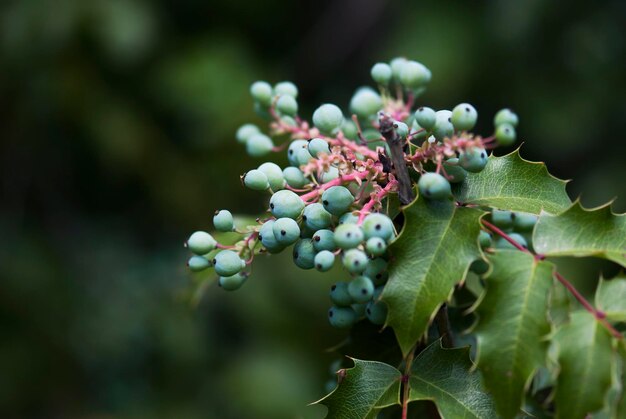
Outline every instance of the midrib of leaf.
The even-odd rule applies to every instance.
[[[479,418],[479,416],[467,406],[459,399],[444,389],[429,381],[427,381],[423,379],[416,375],[414,375],[410,378],[418,380],[430,386],[435,388],[448,396],[455,401],[460,405],[464,407],[466,411],[470,412],[475,416],[473,417]],[[433,398],[429,399],[433,400]]]

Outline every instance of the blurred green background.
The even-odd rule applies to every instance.
[[[239,293],[229,294],[210,285],[197,308],[189,302],[194,280],[185,270],[186,252],[181,245],[190,231],[209,228],[212,211],[223,208],[253,215],[263,210],[265,196],[242,189],[237,176],[262,162],[248,158],[234,139],[235,129],[244,122],[261,122],[253,113],[247,87],[255,80],[293,80],[300,88],[301,114],[306,117],[324,100],[346,106],[355,87],[368,83],[371,64],[402,54],[427,64],[435,76],[422,101],[436,108],[448,108],[467,100],[479,109],[479,132],[490,135],[492,115],[506,105],[519,113],[523,157],[547,162],[553,175],[574,180],[568,190],[590,207],[618,197],[614,210],[626,211],[626,100],[626,3],[620,0],[560,2],[556,0],[506,1],[258,1],[4,0],[0,6],[0,369],[0,416],[4,418],[108,417],[255,418],[320,417],[325,409],[305,406],[322,395],[329,363],[338,356],[325,351],[345,337],[326,323],[327,289],[342,274],[325,275],[300,271],[291,264],[289,254],[257,263],[254,276]],[[579,280],[585,281],[585,270],[575,270]]]

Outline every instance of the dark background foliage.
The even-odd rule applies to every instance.
[[[296,270],[288,255],[259,262],[248,285],[232,295],[210,285],[197,307],[190,303],[194,281],[183,268],[187,254],[181,244],[192,230],[209,228],[213,210],[227,207],[237,213],[257,214],[264,209],[264,196],[242,189],[237,176],[261,163],[248,157],[232,136],[242,122],[260,122],[253,112],[247,86],[256,79],[293,80],[300,88],[301,112],[306,118],[322,100],[345,106],[355,88],[368,83],[371,64],[402,54],[421,61],[433,70],[433,82],[422,100],[436,108],[449,108],[462,101],[472,102],[479,111],[479,132],[490,135],[493,112],[508,105],[520,115],[524,158],[547,161],[553,175],[574,179],[568,191],[593,207],[619,196],[614,209],[626,211],[625,165],[626,93],[626,6],[623,1],[567,2],[552,0],[512,1],[257,1],[5,0],[0,7],[0,411],[1,417],[318,417],[325,410],[304,406],[322,395],[329,363],[337,356],[323,351],[341,341],[345,334],[331,330],[326,321],[327,288],[342,272],[324,275]],[[569,262],[583,288],[592,289],[596,275]]]

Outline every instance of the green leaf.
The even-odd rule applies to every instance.
[[[597,288],[595,297],[596,307],[604,312],[609,320],[622,322],[626,322],[626,278],[623,274],[610,280],[606,280],[601,278]]]
[[[547,256],[593,256],[605,258],[626,267],[626,214],[614,215],[609,205],[590,210],[584,209],[579,202],[575,202],[572,206],[565,211],[557,215],[542,214],[537,222],[533,235],[533,245],[536,251]]]
[[[584,418],[589,414],[602,408],[606,401],[607,395],[611,385],[611,381],[614,356],[610,334],[590,313],[581,310],[572,313],[570,322],[559,329],[554,338],[557,349],[557,359],[560,367],[555,394],[556,418]]]
[[[532,162],[522,159],[518,150],[502,157],[490,156],[485,169],[478,173],[468,173],[466,180],[454,189],[454,193],[457,200],[464,203],[493,207],[506,210],[521,211],[535,214],[539,214],[542,210],[551,213],[557,213],[567,208],[571,203],[565,189],[566,181],[558,179],[549,174],[545,164],[537,162]]]
[[[478,366],[482,371],[486,387],[492,394],[499,414],[506,418],[514,417],[518,413],[523,401],[524,393],[535,371],[544,364],[548,348],[545,338],[550,331],[547,313],[554,266],[550,263],[536,261],[532,255],[515,250],[502,250],[488,257],[493,267],[486,279],[486,291],[476,310],[478,321],[474,331],[478,342]]]
[[[432,344],[416,357],[412,366],[409,382],[410,388],[409,401],[426,400],[433,400],[442,418],[494,418],[496,415],[492,401],[489,396],[482,390],[480,373],[473,370],[473,365],[469,357],[469,347],[453,349],[445,349],[441,347],[441,340]]]
[[[619,342],[618,347],[619,363],[621,367],[620,375],[619,379],[620,385],[620,391],[617,399],[616,412],[616,418],[622,418],[626,417],[626,344],[623,340]]]
[[[397,239],[390,247],[393,261],[390,265],[390,278],[383,291],[382,298],[388,305],[387,325],[392,326],[402,351],[405,356],[418,340],[423,336],[441,304],[450,297],[455,285],[463,280],[472,261],[478,258],[480,253],[477,241],[480,227],[479,219],[483,212],[476,209],[456,206],[453,201],[428,201],[420,197],[404,209],[405,225]]]
[[[342,370],[345,374],[336,389],[328,395],[315,403],[319,403],[328,407],[327,418],[348,419],[363,419],[374,418],[380,409],[400,403],[400,389],[401,373],[395,368],[387,364],[375,361],[367,361],[352,359],[355,364],[353,368]]]

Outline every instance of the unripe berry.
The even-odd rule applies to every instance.
[[[362,118],[366,118],[377,113],[383,106],[382,97],[371,88],[362,88],[357,90],[351,99],[350,108],[353,113]]]
[[[283,114],[292,116],[298,114],[298,104],[295,98],[289,95],[283,94],[278,99],[276,103],[276,109]]]
[[[514,245],[502,237],[500,237],[495,240],[495,247],[499,249],[518,249]],[[524,248],[528,248],[528,244],[525,238],[519,234],[515,233],[511,233],[507,235]]]
[[[485,231],[481,230],[479,234],[479,243],[482,249],[487,248],[492,246],[492,236],[488,233]]]
[[[337,226],[334,233],[334,237],[335,243],[339,248],[344,249],[349,249],[357,247],[364,239],[364,235],[361,228],[355,224],[342,224]]]
[[[238,128],[236,134],[236,138],[238,142],[244,144],[247,142],[248,138],[255,134],[261,133],[259,129],[256,125],[252,124],[244,124]]]
[[[502,124],[509,124],[515,128],[518,124],[519,120],[517,115],[509,109],[505,108],[497,112],[494,118],[494,126],[498,126]]]
[[[458,105],[453,109],[451,117],[451,121],[454,127],[458,131],[467,131],[473,128],[477,121],[477,111],[471,104],[463,103]]]
[[[514,221],[516,217],[515,213],[505,210],[493,209],[491,215],[491,219],[492,223],[498,227],[507,229],[513,226]]]
[[[325,272],[331,269],[334,264],[335,260],[335,256],[333,252],[327,250],[323,250],[315,255],[314,260],[314,264],[316,269],[321,272]]]
[[[378,257],[370,260],[367,267],[363,274],[374,281],[375,285],[382,285],[388,279],[388,275],[387,268],[388,264],[386,260],[380,257]]]
[[[241,271],[245,266],[245,261],[242,260],[237,253],[231,250],[222,250],[214,256],[212,263],[218,275],[226,277],[234,275]]]
[[[270,188],[274,191],[284,189],[285,185],[285,181],[283,176],[283,172],[280,167],[276,164],[271,162],[267,162],[260,165],[258,169],[266,175],[269,183]]]
[[[536,223],[538,218],[536,215],[525,213],[516,212],[514,219],[514,228],[519,231],[525,232],[532,231]]]
[[[384,63],[376,63],[371,70],[371,76],[374,81],[382,85],[388,85],[392,77],[392,69],[388,64]]]
[[[514,127],[510,124],[506,123],[502,123],[496,127],[495,135],[496,141],[498,145],[505,146],[510,146],[515,142],[516,138],[516,132]]]
[[[481,259],[480,259],[473,261],[469,268],[470,270],[471,271],[478,275],[482,275],[486,273],[487,272],[489,268],[489,264],[485,261]]]
[[[366,243],[366,249],[371,255],[376,256],[381,256],[386,252],[387,246],[386,241],[379,237],[373,237],[368,239]]]
[[[354,201],[352,194],[348,189],[342,186],[332,186],[323,192],[322,197],[322,203],[325,209],[332,214],[337,216],[341,215],[347,211]]]
[[[451,190],[450,183],[442,175],[435,173],[425,173],[420,178],[418,182],[418,187],[421,194],[428,199],[436,199],[434,200],[444,199],[451,196]]]
[[[418,88],[423,86],[431,80],[431,74],[430,70],[420,63],[415,61],[407,61],[402,67],[399,77],[400,82],[405,86],[413,89]]]
[[[283,246],[287,246],[292,244],[298,240],[300,236],[300,229],[296,221],[290,218],[278,218],[274,223],[272,229],[277,242]]]
[[[330,230],[326,229],[322,229],[315,232],[312,238],[313,245],[316,251],[321,251],[325,250],[334,251],[337,247],[334,238],[334,232]]]
[[[298,164],[298,166],[302,166],[305,165],[310,162],[313,158],[309,152],[307,147],[303,147],[305,148],[298,149],[296,152],[296,160]]]
[[[438,140],[442,140],[447,137],[451,137],[454,132],[454,127],[451,122],[451,117],[452,113],[447,110],[441,110],[436,112],[436,121],[432,131],[433,136]]]
[[[344,119],[340,108],[333,104],[323,104],[314,111],[312,119],[315,126],[321,131],[325,133],[332,133],[342,125]]]
[[[460,152],[459,157],[459,165],[463,168],[469,172],[476,173],[482,171],[488,162],[488,158],[486,150],[483,148],[477,147],[473,147]]]
[[[211,265],[210,261],[208,260],[204,257],[196,255],[194,255],[188,260],[187,265],[192,272],[199,272],[204,270],[210,267]]]
[[[342,262],[344,266],[350,273],[355,274],[359,274],[365,271],[368,263],[368,258],[366,254],[362,251],[358,249],[354,249],[345,250],[343,257]]]
[[[372,301],[367,304],[366,309],[366,315],[369,321],[376,325],[383,325],[386,320],[388,310],[387,306],[384,302],[380,301]]]
[[[436,121],[436,112],[432,108],[426,107],[419,107],[415,113],[415,119],[419,126],[423,128],[428,131],[432,129],[435,125]]]
[[[353,301],[359,303],[365,303],[371,300],[373,296],[374,291],[374,287],[373,283],[371,279],[365,276],[357,276],[349,282],[348,287],[348,292],[352,298]]]
[[[229,291],[233,291],[239,289],[246,281],[249,276],[245,273],[241,273],[241,272],[231,276],[221,276],[218,280],[218,285],[225,290]]]
[[[338,221],[338,225],[345,224],[356,224],[358,221],[358,216],[356,215],[351,212],[347,212],[339,217]]]
[[[445,171],[448,180],[452,183],[460,183],[464,181],[467,176],[467,171],[459,166],[459,158],[450,158],[443,163],[443,168]]]
[[[287,184],[293,188],[302,188],[310,182],[305,178],[305,177],[302,171],[296,167],[289,166],[291,167],[286,167],[283,171],[283,176]]]
[[[322,183],[326,183],[330,181],[339,177],[339,171],[336,167],[332,166],[330,166],[328,170],[323,172],[322,174],[321,181]]]
[[[215,249],[218,242],[208,233],[203,231],[196,231],[191,235],[187,241],[187,246],[191,252],[197,255],[203,255]]]
[[[352,298],[348,292],[348,283],[343,281],[335,284],[331,286],[329,295],[332,303],[338,306],[349,306],[353,303]]]
[[[253,157],[261,157],[267,154],[271,151],[273,147],[273,143],[270,137],[260,133],[253,135],[249,137],[246,143],[246,150],[249,155]]]
[[[320,138],[314,138],[308,141],[308,150],[311,156],[316,157],[321,153],[324,154],[330,154],[330,148],[328,142]]]
[[[280,190],[273,194],[270,200],[270,209],[273,215],[278,218],[288,217],[287,218],[297,219],[301,214],[305,205],[301,198],[294,192],[287,190]]]
[[[253,169],[243,175],[243,181],[246,187],[255,190],[263,191],[269,188],[269,182],[267,176],[261,170]]]
[[[408,126],[404,123],[400,121],[395,121],[393,125],[394,128],[397,134],[400,138],[405,138],[409,135],[409,130]]]
[[[230,211],[226,210],[220,210],[215,212],[213,219],[213,223],[216,229],[217,230],[223,232],[229,232],[233,230],[234,226],[233,217]]]
[[[402,57],[398,57],[393,59],[392,59],[390,63],[390,67],[392,70],[392,77],[397,81],[399,81],[402,70],[404,66],[408,61],[406,58]]]
[[[307,140],[297,139],[292,141],[288,148],[287,155],[289,162],[292,166],[299,166],[297,157],[297,153],[300,149],[305,148],[308,146]]]
[[[365,217],[362,227],[366,239],[374,237],[379,237],[386,241],[390,240],[394,234],[394,228],[392,220],[387,215],[380,213],[371,213]]]
[[[270,84],[264,81],[256,81],[251,85],[250,89],[250,93],[254,100],[266,106],[270,106],[272,99],[272,88]]]
[[[328,315],[329,321],[332,326],[336,328],[348,328],[352,326],[356,320],[356,315],[351,307],[336,307],[334,306],[329,309]]]
[[[318,203],[313,203],[306,206],[303,213],[302,219],[305,223],[307,227],[312,229],[316,231],[322,229],[329,227],[332,221],[332,215],[325,210],[322,204]]]
[[[287,81],[277,83],[274,87],[274,93],[277,95],[289,95],[295,99],[298,95],[298,90],[295,84],[291,82]]]
[[[296,242],[293,249],[293,259],[295,264],[302,269],[312,269],[314,266],[314,262],[316,253],[314,248],[310,239],[303,239]]]
[[[259,239],[264,247],[267,249],[269,253],[278,253],[284,250],[284,246],[277,241],[275,236],[273,232],[273,226],[275,222],[274,220],[267,220],[261,227],[259,231]]]

